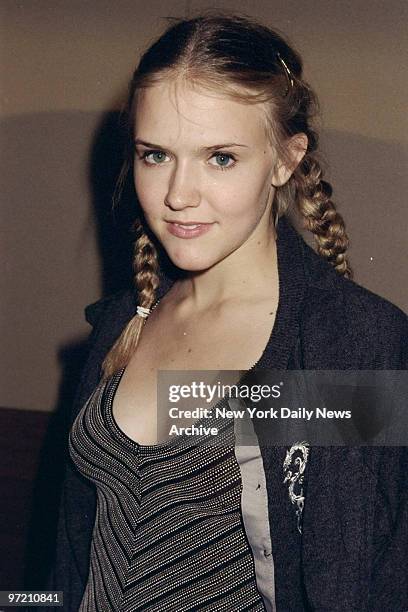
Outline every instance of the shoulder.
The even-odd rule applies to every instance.
[[[134,293],[130,288],[105,297],[94,302],[86,306],[84,310],[86,320],[91,326],[96,327],[101,323],[107,319],[117,316],[119,314],[125,317],[129,316],[129,319],[134,314],[135,308],[135,297]]]
[[[93,328],[89,338],[89,353],[91,361],[99,367],[104,358],[136,311],[135,298],[134,292],[129,289],[108,296],[90,304],[84,310],[86,320]]]
[[[133,290],[126,290],[103,298],[88,305],[85,309],[85,319],[94,328],[88,338],[87,357],[83,367],[80,381],[71,417],[72,421],[98,384],[101,374],[101,365],[106,355],[127,323],[133,315],[135,310]]]
[[[408,317],[401,309],[387,300],[354,282],[341,276],[326,262],[305,244],[305,267],[308,279],[308,284],[303,307],[303,322],[307,330],[313,330],[316,338],[325,338],[326,342],[331,338],[333,344],[344,344],[348,353],[360,353],[359,366],[389,369],[404,367],[408,360]],[[328,345],[326,351],[331,351]]]

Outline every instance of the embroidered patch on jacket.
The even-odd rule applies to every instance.
[[[284,483],[289,482],[288,492],[291,503],[296,506],[297,526],[299,533],[302,533],[302,516],[304,505],[304,493],[303,489],[304,475],[309,453],[309,443],[305,441],[293,444],[287,452],[283,465],[283,471],[285,475]]]

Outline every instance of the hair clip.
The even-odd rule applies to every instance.
[[[285,93],[285,97],[289,92],[289,89],[294,87],[294,79],[293,75],[288,67],[286,63],[281,56],[279,52],[277,52],[277,57],[282,65],[288,82],[288,85]]]
[[[150,308],[146,308],[141,306],[137,306],[137,315],[143,318],[147,318],[151,311]]]

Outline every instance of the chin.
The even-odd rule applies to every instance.
[[[202,272],[212,267],[216,262],[216,261],[211,260],[207,257],[202,257],[189,255],[185,253],[173,253],[169,250],[170,251],[166,251],[169,258],[174,265],[178,268],[187,272]]]
[[[188,272],[197,272],[195,273],[203,272],[213,266],[212,264],[208,264],[192,261],[188,261],[170,258],[172,262],[175,266],[181,270]]]

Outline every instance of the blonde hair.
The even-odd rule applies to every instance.
[[[276,220],[294,206],[299,211],[305,227],[314,234],[318,253],[332,264],[337,272],[346,277],[351,277],[351,270],[346,255],[348,240],[343,219],[331,199],[332,189],[329,183],[323,179],[323,172],[317,155],[318,135],[311,123],[318,113],[317,97],[302,76],[302,59],[280,34],[246,16],[211,11],[196,18],[178,21],[169,27],[157,41],[144,53],[130,83],[128,102],[125,115],[127,122],[127,151],[116,194],[118,199],[133,165],[133,124],[138,93],[164,79],[177,77],[183,79],[192,86],[222,93],[248,104],[263,104],[265,109],[266,129],[268,137],[286,163],[292,163],[284,144],[290,137],[303,132],[308,138],[307,149],[303,158],[286,184],[276,189],[272,210]],[[137,234],[134,251],[134,279],[140,307],[151,308],[155,302],[159,279],[158,251],[140,216],[135,225]],[[104,377],[108,377],[128,363],[137,346],[145,319],[136,314],[130,321],[108,354],[102,365]]]

